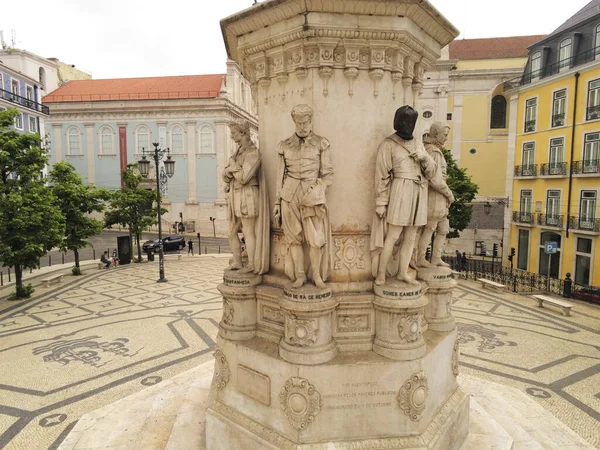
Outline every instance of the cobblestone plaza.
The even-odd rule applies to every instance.
[[[217,289],[229,256],[214,256],[167,260],[167,284],[156,284],[157,264],[132,265],[109,271],[88,269],[86,276],[79,278],[68,276],[62,284],[46,288],[38,287],[32,301],[18,303],[0,300],[0,352],[3,363],[0,367],[0,449],[56,449],[82,415],[181,373],[211,358],[221,315],[222,298]],[[453,310],[458,323],[462,373],[518,388],[592,444],[600,449],[600,308],[575,301],[571,317],[566,317],[553,307],[540,309],[533,298],[483,290],[473,283],[461,281],[454,295]]]

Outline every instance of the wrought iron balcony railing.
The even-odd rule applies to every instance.
[[[529,84],[543,78],[554,75],[562,71],[596,60],[600,54],[600,46],[598,46],[572,56],[568,58],[543,67],[538,70],[524,73],[520,80],[520,84],[523,85]]]
[[[540,165],[540,170],[539,174],[543,176],[552,176],[552,175],[556,176],[567,175],[568,166],[566,162],[560,162],[556,163],[544,163]]]
[[[590,121],[591,120],[600,119],[600,105],[596,105],[592,106],[589,106],[586,110],[586,120]]]
[[[532,212],[513,211],[513,216],[512,218],[513,222],[528,224],[533,224],[534,220],[533,221],[534,216]]]
[[[49,116],[49,107],[45,105],[38,103],[34,101],[18,95],[6,90],[0,89],[0,98],[14,103],[36,111]]]
[[[592,159],[588,160],[574,161],[572,167],[573,174],[596,174],[600,173],[600,160],[596,159]]]
[[[537,165],[535,164],[530,164],[528,165],[519,165],[515,166],[514,175],[516,177],[528,177],[537,176]]]
[[[565,113],[559,113],[561,114],[556,114],[552,116],[552,127],[557,127],[564,126],[565,124]]]
[[[564,222],[564,215],[547,214],[543,214],[539,213],[537,217],[537,224],[543,226],[550,226],[554,227],[563,228]]]
[[[600,219],[587,217],[583,216],[569,216],[569,228],[574,229],[593,232],[600,233]]]
[[[531,120],[529,121],[525,121],[524,126],[524,132],[526,133],[535,131],[536,127],[536,122],[535,120]]]

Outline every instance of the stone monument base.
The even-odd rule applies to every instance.
[[[452,450],[460,448],[468,432],[469,414],[469,398],[457,385],[453,360],[456,330],[446,333],[425,332],[424,336],[427,350],[423,357],[412,361],[395,361],[371,352],[340,353],[329,363],[311,366],[294,364],[281,359],[278,354],[278,345],[258,338],[234,342],[220,339],[214,378],[211,393],[212,400],[206,414],[206,450],[254,449],[259,450],[291,449],[296,450],[387,449]]]

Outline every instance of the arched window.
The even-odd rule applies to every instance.
[[[115,153],[114,146],[114,132],[111,127],[105,126],[100,129],[100,154],[104,154],[106,155]]]
[[[491,105],[491,120],[490,127],[493,129],[501,129],[506,128],[506,115],[507,103],[505,97],[502,95],[497,95],[493,97]]]
[[[212,127],[209,125],[204,125],[200,127],[199,134],[199,145],[200,153],[205,154],[211,154],[215,153],[214,148],[214,133]]]
[[[151,150],[150,145],[150,132],[147,126],[142,125],[137,128],[135,133],[136,137],[136,149],[137,153],[142,153],[144,148],[147,151]]]
[[[81,134],[80,130],[76,127],[70,127],[67,131],[67,142],[68,146],[67,150],[69,155],[82,155],[81,142]]]
[[[170,135],[170,148],[173,153],[184,153],[184,134],[183,129],[180,125],[176,125],[171,128]]]

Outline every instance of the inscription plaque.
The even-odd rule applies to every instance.
[[[242,365],[238,365],[237,376],[237,387],[238,391],[251,398],[267,406],[270,406],[270,378],[266,375]]]
[[[347,382],[341,383],[339,392],[333,394],[323,395],[323,409],[336,410],[354,410],[358,415],[355,417],[361,417],[360,411],[364,411],[376,408],[390,408],[394,406],[396,391],[388,389],[380,385],[378,381],[363,381],[361,382]]]

